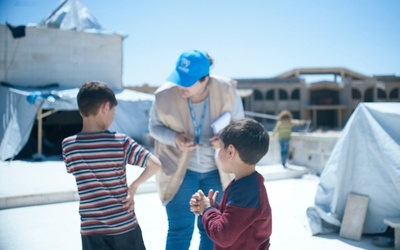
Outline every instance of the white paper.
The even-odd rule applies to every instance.
[[[219,132],[229,124],[231,119],[231,114],[228,110],[227,112],[225,112],[211,124],[211,126],[215,135],[219,134]]]

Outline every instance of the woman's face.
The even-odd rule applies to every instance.
[[[183,98],[189,98],[194,96],[199,95],[203,93],[206,87],[207,81],[208,80],[207,78],[202,81],[198,81],[190,87],[186,88],[182,87],[179,87],[180,92]]]

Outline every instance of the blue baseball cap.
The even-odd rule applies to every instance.
[[[167,81],[174,83],[182,87],[188,88],[195,84],[199,80],[203,77],[209,75],[210,67],[210,61],[207,55],[201,51],[195,50],[189,50],[182,53],[177,62],[175,70],[173,71],[167,79]]]

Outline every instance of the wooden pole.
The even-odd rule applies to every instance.
[[[57,109],[50,110],[44,113],[43,112],[42,108],[39,108],[37,113],[38,129],[37,133],[38,135],[38,152],[37,152],[40,156],[42,153],[42,147],[43,129],[43,118],[48,116],[58,111]]]
[[[38,143],[38,154],[42,154],[42,136],[43,132],[42,127],[42,108],[39,108],[38,113],[37,111],[38,128],[37,134],[38,138],[37,137]]]

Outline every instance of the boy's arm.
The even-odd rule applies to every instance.
[[[149,158],[146,163],[146,167],[143,172],[139,175],[139,177],[130,184],[129,189],[133,190],[137,190],[138,187],[144,182],[154,175],[159,171],[161,167],[161,163],[159,159],[152,154],[151,154]]]
[[[254,209],[244,208],[236,206],[231,205],[227,205],[223,213],[217,209],[206,209],[203,215],[202,221],[204,226],[204,228],[211,240],[217,244],[222,247],[228,247],[233,245],[244,231],[252,224],[259,215],[259,209]]]
[[[127,197],[122,201],[124,203],[123,208],[127,209],[128,211],[132,211],[134,208],[134,202],[133,198],[136,193],[138,187],[159,171],[161,167],[161,163],[159,159],[153,155],[151,154],[146,163],[146,167],[142,173],[129,185]]]
[[[210,239],[223,248],[231,246],[240,238],[242,234],[258,220],[264,220],[267,212],[269,205],[265,205],[264,198],[267,199],[265,188],[262,179],[256,180],[252,178],[247,178],[244,182],[239,180],[226,189],[225,193],[227,200],[223,199],[221,204],[224,208],[223,210],[217,209],[209,208],[204,211],[202,221],[205,230]],[[265,196],[263,195],[265,191]]]

